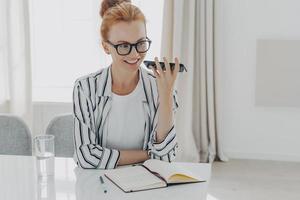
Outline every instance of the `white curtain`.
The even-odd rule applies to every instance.
[[[188,72],[179,74],[177,81],[177,87],[180,107],[176,115],[176,128],[180,148],[177,160],[181,161],[200,162],[212,162],[217,159],[225,161],[227,159],[222,152],[220,139],[218,134],[216,100],[215,94],[214,55],[214,0],[165,0],[161,56],[165,56],[170,59],[176,57],[180,57],[180,62],[186,65]]]
[[[19,116],[25,120],[30,128],[31,127],[32,119],[32,110],[31,77],[30,51],[29,30],[29,9],[28,0],[0,0],[0,112],[11,113]]]

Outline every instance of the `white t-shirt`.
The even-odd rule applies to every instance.
[[[142,150],[144,141],[145,134],[144,136],[145,117],[143,104],[142,99],[142,88],[141,77],[135,89],[130,94],[121,96],[116,94],[112,93],[112,105],[106,123],[107,132],[107,136],[106,147],[109,148],[121,150],[126,149],[137,149]]]

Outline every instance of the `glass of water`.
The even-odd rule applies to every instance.
[[[55,154],[54,147],[54,136],[52,135],[39,135],[34,138],[34,145],[36,160],[37,172],[38,176],[44,176],[42,177],[50,176],[54,176],[54,164],[55,166],[54,159],[54,152]]]

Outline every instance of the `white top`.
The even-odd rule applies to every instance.
[[[145,116],[143,104],[141,78],[140,78],[138,83],[135,89],[130,94],[126,95],[118,95],[112,92],[112,104],[111,109],[106,122],[107,134],[106,146],[109,148],[122,150],[123,149],[143,149],[144,138],[145,136],[144,130],[145,124]]]

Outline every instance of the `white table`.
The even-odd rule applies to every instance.
[[[175,200],[183,200],[181,199],[190,200],[196,199],[199,200],[205,200],[207,192],[211,171],[211,164],[187,163],[178,163],[179,165],[183,165],[201,177],[208,180],[207,182],[189,184],[177,185],[164,188],[132,193],[125,193],[107,179],[105,178],[108,193],[104,193],[100,184],[99,176],[104,174],[105,170],[84,170],[76,167],[76,166],[72,158],[55,158],[55,177],[48,180],[37,179],[35,158],[31,156],[8,156],[0,155],[0,200],[38,200],[42,199],[53,200],[99,200],[103,199],[112,200],[130,199],[143,200],[151,199],[156,200],[166,200],[170,199]]]

